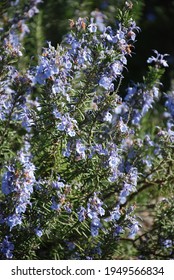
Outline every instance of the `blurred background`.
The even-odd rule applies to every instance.
[[[165,92],[174,88],[174,0],[168,0],[162,1],[158,0],[132,0],[134,17],[138,26],[142,29],[138,35],[134,53],[129,61],[128,67],[129,71],[125,75],[125,79],[141,82],[147,68],[146,59],[153,54],[153,49],[158,50],[161,54],[167,53],[171,55],[167,58],[170,67],[167,70],[163,78],[163,88]],[[115,24],[117,13],[117,9],[122,7],[126,1],[122,0],[100,0],[96,1],[92,0],[44,0],[40,7],[40,11],[41,11],[30,28],[35,34],[26,39],[25,46],[27,49],[27,55],[33,55],[33,53],[40,54],[42,46],[46,46],[46,41],[51,41],[52,45],[56,46],[57,44],[61,42],[63,35],[67,33],[69,29],[69,19],[76,19],[79,17],[90,17],[91,12],[97,9],[103,12],[107,17],[107,24],[112,26]]]

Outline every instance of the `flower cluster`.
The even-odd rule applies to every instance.
[[[33,192],[33,186],[35,182],[35,177],[34,173],[35,167],[31,162],[30,158],[31,156],[29,150],[29,145],[27,142],[25,145],[25,151],[21,151],[19,154],[19,162],[20,162],[22,166],[22,170],[18,170],[13,166],[11,166],[7,167],[7,171],[4,173],[2,181],[2,191],[5,196],[7,196],[7,201],[12,200],[14,206],[13,206],[15,210],[13,214],[11,214],[8,216],[4,216],[3,221],[9,226],[10,230],[11,231],[13,227],[17,226],[22,224],[22,216],[26,211],[28,205],[30,205],[31,207],[30,197]]]
[[[85,208],[81,206],[78,212],[79,221],[82,222],[83,222],[86,217],[89,217],[91,220],[91,235],[95,237],[96,236],[97,236],[101,227],[100,217],[104,215],[105,213],[105,211],[103,207],[102,208],[103,202],[98,198],[96,193],[94,193],[94,196],[90,198],[87,204],[87,208],[85,210]]]
[[[13,243],[9,241],[9,237],[7,236],[5,236],[4,240],[3,240],[1,244],[0,242],[0,250],[7,259],[9,259],[13,258],[13,253],[14,247]]]

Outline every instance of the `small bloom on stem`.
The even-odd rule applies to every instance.
[[[0,251],[4,254],[7,259],[12,259],[13,255],[12,251],[14,250],[14,246],[13,243],[9,241],[9,237],[7,236],[6,235],[2,243],[0,243]]]
[[[156,57],[152,56],[148,58],[147,63],[155,63],[155,65],[159,66],[168,67],[168,65],[167,61],[163,58],[169,55],[167,54],[163,54],[163,55],[158,53],[158,51],[154,50],[154,52],[156,55]]]

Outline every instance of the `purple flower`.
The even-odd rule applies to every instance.
[[[119,220],[121,215],[120,211],[120,207],[118,206],[116,206],[110,214],[110,220],[118,221]]]
[[[82,222],[86,219],[86,214],[87,212],[85,208],[81,206],[78,212],[77,211],[79,221]]]
[[[119,175],[119,170],[117,168],[116,166],[116,168],[111,170],[112,172],[111,176],[108,177],[108,181],[112,183],[116,181],[118,179]]]
[[[30,19],[32,17],[39,12],[38,8],[35,6],[34,6],[30,8],[27,13],[27,14]],[[41,1],[36,1],[36,3],[39,3],[43,1]]]
[[[77,55],[79,49],[80,51],[81,47],[81,43],[82,43],[77,37],[76,39],[76,35],[70,33],[68,34],[67,34],[65,38],[65,42],[70,45],[70,47],[68,51],[68,54],[72,56],[73,57],[75,55]]]
[[[70,117],[68,113],[66,113],[64,117],[63,115],[61,118],[61,124],[60,122],[57,126],[57,129],[60,131],[66,131],[66,132],[70,137],[74,137],[76,134],[75,130],[73,129],[76,128],[77,128],[77,121],[74,119]]]
[[[91,23],[88,27],[89,32],[92,33],[96,33],[97,29],[97,26],[94,22],[93,24],[93,19],[91,19]]]
[[[111,66],[112,72],[114,76],[115,77],[120,76],[123,70],[123,66],[121,62],[118,60],[119,61],[115,61]]]
[[[131,167],[129,171],[129,178],[132,185],[135,186],[137,185],[138,173],[138,171],[136,167]]]
[[[112,114],[110,112],[106,112],[103,120],[107,122],[111,123],[112,119]]]
[[[64,131],[66,127],[66,122],[63,122],[57,125],[57,129],[60,131]]]
[[[37,227],[35,230],[34,230],[37,236],[40,237],[43,235],[43,230]]]
[[[167,61],[163,58],[169,55],[167,54],[163,54],[163,55],[158,53],[158,51],[154,50],[154,52],[156,55],[156,57],[152,56],[149,58],[148,57],[147,63],[152,64],[150,63],[155,63],[155,65],[159,66],[168,67],[168,65]]]
[[[53,210],[59,211],[62,205],[60,204],[62,203],[57,203],[53,198],[51,208]]]
[[[103,32],[105,28],[104,19],[107,17],[100,11],[96,10],[92,12],[91,15],[93,17],[94,17],[96,24],[99,30],[99,31]]]
[[[122,134],[123,133],[127,133],[128,131],[128,127],[123,121],[121,117],[118,123],[118,126]]]
[[[86,45],[84,48],[79,50],[78,53],[77,60],[78,64],[84,68],[85,70],[92,62],[92,56],[91,51]]]
[[[109,158],[109,166],[112,168],[110,169],[114,169],[117,168],[120,162],[120,158],[116,152],[113,152]]]
[[[127,198],[128,195],[129,197],[130,191],[131,193],[134,189],[134,188],[131,184],[125,183],[124,182],[124,186],[120,193],[119,198],[119,200],[120,204],[124,204],[126,202]]]
[[[171,124],[167,123],[167,127],[168,127],[167,133],[170,138],[170,141],[173,142],[174,142],[174,130],[173,129],[174,125],[171,126]],[[171,128],[172,128],[172,129],[171,130]]]
[[[127,92],[127,94],[124,99],[126,101],[130,101],[134,96],[137,92],[137,90],[138,90],[136,85],[132,86],[134,87],[128,87]]]
[[[103,216],[105,213],[105,211],[103,207],[102,208],[103,202],[98,198],[96,193],[94,193],[94,196],[89,199],[89,203],[87,205],[87,214],[90,219],[96,218],[98,215]]]
[[[68,201],[64,206],[65,211],[70,214],[72,211],[71,205]]]
[[[85,153],[86,147],[82,144],[80,140],[77,140],[76,143],[76,151],[78,154],[78,156],[79,154],[81,158],[84,159],[85,157]]]
[[[165,246],[167,248],[171,248],[173,243],[171,239],[167,239],[162,242],[163,246]]]
[[[71,70],[70,69],[72,68],[72,64],[69,57],[65,57],[64,59],[64,63],[65,69]]]
[[[117,115],[121,115],[122,113],[122,115],[127,112],[128,112],[129,108],[125,102],[121,103],[123,104],[117,106],[114,110],[114,113]]]
[[[103,76],[99,81],[99,86],[100,86],[107,90],[112,91],[114,90],[114,85],[112,83],[112,79],[105,76]]]
[[[134,110],[134,113],[132,119],[132,124],[137,126],[138,125],[139,125],[142,118],[142,113],[138,110]]]
[[[22,223],[22,219],[21,215],[17,214],[12,214],[14,215],[10,215],[6,220],[7,224],[10,228],[10,232],[12,229],[12,228],[18,225],[21,225]]]
[[[20,20],[18,24],[19,24],[20,28],[20,32],[21,32],[20,36],[20,40],[22,40],[25,36],[26,34],[30,32],[30,31],[24,20]]]
[[[137,221],[136,221],[131,225],[130,229],[129,238],[134,238],[137,233],[139,230],[139,225]]]
[[[148,134],[146,134],[145,137],[144,142],[145,140],[145,142],[148,146],[153,147],[154,145],[154,140],[153,142]]]
[[[92,217],[91,225],[96,227],[100,227],[100,220],[97,216],[93,218]]]
[[[52,187],[58,189],[60,189],[64,187],[64,183],[59,181],[53,181],[52,183]]]
[[[51,76],[59,73],[59,70],[57,66],[56,65],[54,60],[48,60],[48,58],[43,56],[40,59],[40,64],[36,69],[36,75],[34,79],[34,83],[44,84],[46,83],[46,79],[50,78]]]
[[[129,194],[130,193],[126,190],[122,190],[120,193],[119,198],[119,202],[120,204],[124,204],[126,202],[127,198],[127,197]]]
[[[109,42],[113,44],[117,43],[118,42],[118,38],[117,36],[110,26],[109,26],[105,28],[103,34],[102,33],[101,38],[103,38],[107,40]]]
[[[70,143],[67,143],[67,144],[66,148],[62,150],[62,153],[64,157],[70,157],[71,153],[71,150]]]
[[[117,224],[114,230],[114,236],[118,236],[122,233],[124,232],[123,227],[118,225]]]
[[[56,119],[61,119],[62,118],[62,114],[56,109],[58,108],[54,108],[53,110],[53,114]]]
[[[92,150],[93,150],[99,154],[100,155],[106,155],[104,156],[108,155],[108,150],[102,147],[102,144],[98,144],[94,146],[93,145]]]
[[[9,237],[7,236],[6,236],[3,241],[4,242],[0,243],[0,251],[4,254],[7,259],[12,259],[13,255],[13,253],[12,253],[14,249],[14,247],[13,243],[9,241]]]
[[[94,237],[98,236],[99,232],[99,227],[91,225],[91,235]]]
[[[27,202],[23,203],[22,203],[16,206],[15,210],[16,214],[18,214],[25,213],[27,206]]]
[[[167,108],[172,117],[174,117],[174,92],[173,90],[170,94],[166,95],[167,99],[167,102],[166,100],[165,105]]]
[[[15,184],[14,183],[14,174],[13,169],[9,168],[9,170],[8,171],[4,173],[2,180],[2,192],[6,195],[7,195],[14,191]]]

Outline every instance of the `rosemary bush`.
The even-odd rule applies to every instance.
[[[166,56],[155,51],[153,55],[147,59],[148,67],[146,74],[139,83],[130,82],[126,87],[124,97],[119,93],[124,81],[124,72],[129,70],[128,57],[134,56],[134,44],[140,30],[132,17],[132,3],[126,1],[124,7],[117,11],[115,30],[105,24],[105,15],[99,11],[94,11],[89,18],[81,18],[69,20],[70,30],[64,37],[61,44],[56,48],[49,42],[38,58],[37,66],[21,62],[25,53],[23,38],[31,35],[27,24],[39,10],[37,6],[42,0],[26,1],[2,1],[0,28],[0,165],[1,188],[0,199],[0,259],[116,259],[120,258],[169,259],[174,257],[173,245],[174,241],[173,226],[173,148],[174,134],[173,130],[174,104],[174,93],[163,93],[160,80],[167,65]],[[142,214],[146,214],[150,221],[147,226]]]

